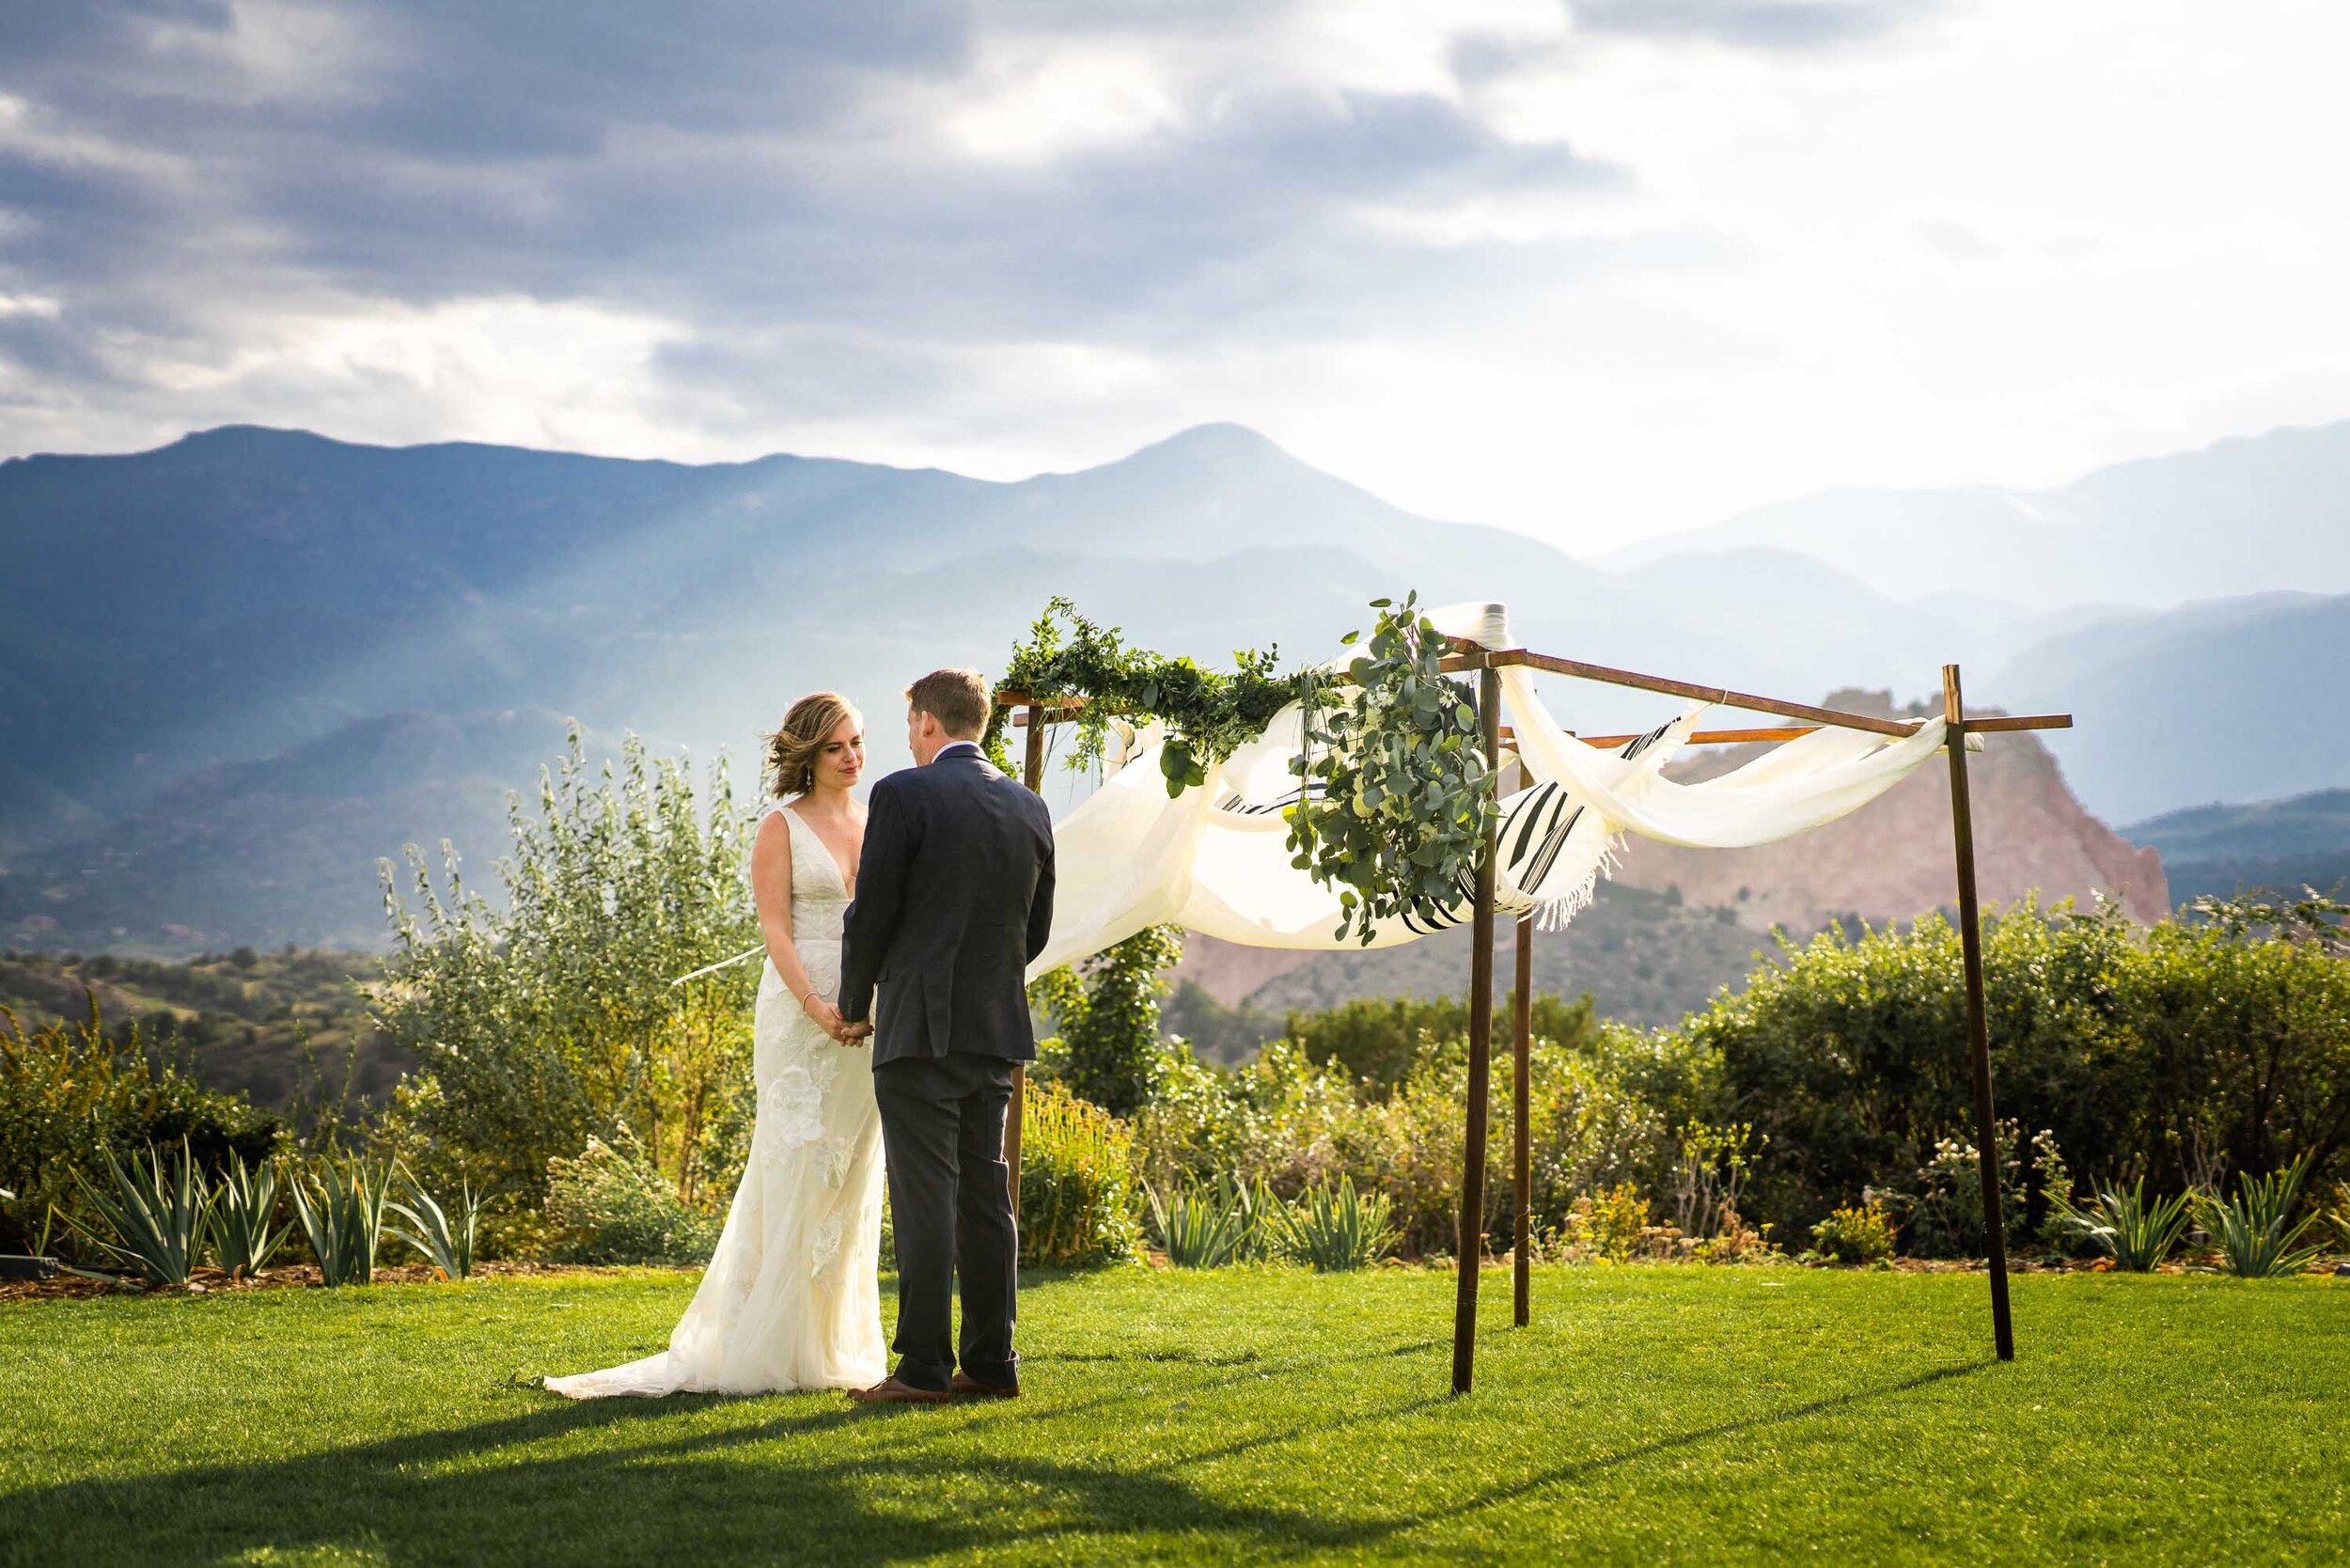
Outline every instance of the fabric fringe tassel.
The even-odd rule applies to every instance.
[[[1565,929],[1574,917],[1590,907],[1595,900],[1597,884],[1604,877],[1611,881],[1619,863],[1619,853],[1624,842],[1624,835],[1618,833],[1612,835],[1590,871],[1568,892],[1543,900],[1538,906],[1537,927],[1544,933]]]

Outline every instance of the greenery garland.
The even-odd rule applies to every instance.
[[[1188,657],[1169,658],[1124,646],[1119,628],[1104,628],[1078,614],[1071,600],[1056,596],[1031,628],[1030,640],[1015,648],[998,689],[1049,704],[1058,698],[1083,698],[1086,705],[1073,715],[1075,737],[1066,765],[1079,770],[1101,762],[1113,721],[1163,721],[1170,732],[1160,761],[1170,799],[1204,782],[1205,768],[1262,730],[1274,714],[1304,695],[1311,674],[1283,679],[1275,674],[1278,650],[1237,651],[1231,675],[1202,668]],[[995,709],[984,744],[998,764],[1012,772],[1003,749],[1003,732],[1010,711]]]
[[[1474,895],[1478,861],[1487,834],[1498,823],[1495,781],[1481,747],[1478,715],[1470,688],[1441,672],[1449,642],[1417,606],[1416,591],[1399,606],[1385,599],[1371,603],[1381,612],[1364,649],[1348,666],[1346,683],[1307,706],[1304,752],[1294,764],[1306,781],[1300,801],[1286,812],[1293,866],[1340,891],[1340,941],[1353,933],[1368,946],[1380,920],[1409,915],[1428,918]],[[1355,646],[1359,635],[1351,631],[1342,641]]]
[[[1081,769],[1102,761],[1112,723],[1161,721],[1169,730],[1160,766],[1170,798],[1204,783],[1207,767],[1260,734],[1281,709],[1295,701],[1305,709],[1300,799],[1285,811],[1293,866],[1339,891],[1343,917],[1336,935],[1371,941],[1377,921],[1402,915],[1433,916],[1473,893],[1478,855],[1497,813],[1470,689],[1440,672],[1447,640],[1418,609],[1416,591],[1402,603],[1372,601],[1380,614],[1366,643],[1353,631],[1342,641],[1363,647],[1342,675],[1315,667],[1277,675],[1277,651],[1239,651],[1230,675],[1125,646],[1119,630],[1089,621],[1067,598],[1054,598],[1006,666],[999,689],[1042,704],[1081,697],[1067,764]],[[998,765],[1013,772],[1004,743],[1010,709],[997,708],[984,741]]]

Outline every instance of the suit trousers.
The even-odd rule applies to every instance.
[[[893,1349],[900,1357],[896,1376],[912,1388],[946,1390],[958,1359],[952,1315],[956,1275],[960,1276],[963,1318],[959,1344],[961,1367],[969,1377],[999,1388],[1017,1385],[1017,1357],[1012,1342],[1016,1306],[1018,1238],[1002,1144],[1015,1062],[1003,1058],[950,1051],[945,1056],[902,1058],[875,1066],[873,1078],[882,1121],[899,1278],[899,1317]]]

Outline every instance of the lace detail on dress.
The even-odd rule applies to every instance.
[[[811,1280],[823,1280],[839,1260],[844,1218],[837,1210],[818,1227],[811,1247],[812,1255]]]
[[[796,1059],[787,1061],[765,1086],[759,1100],[756,1134],[765,1141],[760,1160],[771,1169],[801,1150],[826,1138],[824,1099],[840,1071],[839,1046],[813,1047]]]

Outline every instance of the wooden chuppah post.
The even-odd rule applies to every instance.
[[[1488,1134],[1496,874],[1498,852],[1498,823],[1490,823],[1483,834],[1479,855],[1474,917],[1469,1032],[1470,1054],[1460,1213],[1456,1240],[1458,1264],[1452,1387],[1455,1395],[1469,1393],[1472,1386],[1484,1195],[1485,1147]],[[1481,665],[1478,703],[1481,745],[1490,775],[1498,767],[1500,680],[1491,664]]]
[[[1003,1144],[1011,1208],[1016,1220],[1019,1213],[1026,1071],[1025,1063],[1014,1064],[1012,1092],[1007,1110]],[[1044,764],[1045,720],[1042,707],[1032,704],[1026,708],[1027,723],[1024,764],[1024,783],[1033,792],[1041,794]]]
[[[1530,1145],[1531,965],[1534,917],[1529,914],[1521,916],[1516,922],[1514,980],[1513,1084],[1514,1184],[1515,1216],[1513,1246],[1514,1285],[1514,1326],[1523,1327],[1530,1325],[1530,1255],[1531,1234]]]
[[[1980,915],[1975,874],[1964,714],[1958,665],[1944,665],[1942,673],[1969,1049],[1997,1356],[2001,1360],[2013,1360],[2014,1351],[2009,1295],[1982,964]]]
[[[1513,1324],[1520,1328],[1530,1325],[1530,1252],[1531,1231],[1530,1150],[1530,1068],[1533,915],[1521,915],[1515,924],[1513,996],[1512,1174],[1514,1217],[1512,1246],[1513,1276]],[[1513,764],[1512,790],[1524,790],[1529,781],[1523,757]]]

